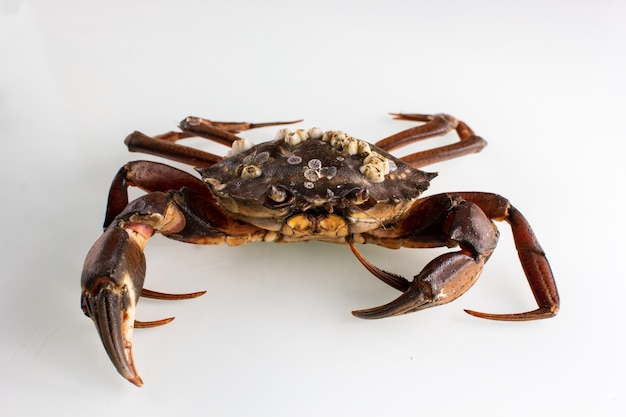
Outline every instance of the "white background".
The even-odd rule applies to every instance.
[[[622,1],[274,1],[0,1],[0,182],[1,186],[0,377],[0,415],[65,415],[374,416],[457,415],[474,416],[620,415],[625,404],[624,279],[624,153],[626,9]],[[383,304],[398,295],[360,267],[347,247],[316,243],[293,245],[258,244],[241,247],[194,247],[155,237],[148,246],[148,289],[174,292],[208,290],[203,298],[187,302],[140,301],[138,319],[149,320],[174,315],[178,318],[167,327],[135,331],[135,358],[146,385],[140,390],[121,378],[109,362],[92,323],[79,310],[79,278],[84,256],[99,234],[109,182],[123,162],[143,157],[127,153],[122,141],[134,129],[155,135],[172,129],[187,114],[222,120],[264,121],[305,118],[303,125],[342,130],[372,142],[409,126],[385,115],[394,112],[447,112],[463,120],[490,143],[482,153],[427,168],[440,173],[428,193],[463,190],[491,191],[505,195],[529,218],[554,268],[562,299],[562,311],[556,319],[524,323],[498,323],[469,317],[462,308],[491,312],[518,312],[533,308],[533,301],[515,255],[507,225],[502,225],[502,240],[479,282],[464,297],[448,305],[397,318],[373,321],[355,319],[349,310]],[[438,252],[364,247],[363,252],[375,265],[411,277]],[[254,143],[274,137],[274,128],[245,133]],[[428,142],[430,147],[453,141],[452,136]]]

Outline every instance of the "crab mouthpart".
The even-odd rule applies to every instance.
[[[86,314],[93,320],[106,351],[110,359],[120,374],[129,381],[137,386],[142,386],[143,382],[135,367],[132,348],[132,332],[134,327],[136,294],[132,286],[118,286],[106,278],[102,279],[106,281],[101,283],[93,293],[83,292],[82,304]]]

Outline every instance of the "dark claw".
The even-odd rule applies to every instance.
[[[143,289],[146,268],[143,247],[152,232],[150,227],[141,224],[125,225],[127,229],[113,222],[106,230],[99,240],[93,245],[86,258],[81,281],[82,287],[81,305],[84,313],[93,320],[109,358],[122,376],[137,386],[142,386],[143,382],[135,367],[132,348],[132,337],[133,329],[159,326],[171,322],[173,318],[144,322],[135,320],[136,305],[140,296],[165,300],[176,300],[193,298],[203,295],[205,291],[182,294],[169,294]]]
[[[132,335],[135,312],[134,291],[125,286],[121,288],[105,278],[95,294],[83,294],[82,302],[83,308],[87,315],[92,318],[108,355],[118,371],[122,376],[137,386],[142,386],[143,382],[135,367],[132,349]]]
[[[429,304],[433,301],[429,285],[422,281],[416,279],[409,288],[409,289],[394,300],[384,305],[367,309],[353,311],[352,314],[357,317],[365,319],[376,319],[383,318],[405,314],[419,310],[430,306]]]
[[[135,368],[132,350],[132,335],[135,319],[135,307],[139,297],[145,276],[145,263],[140,236],[131,237],[127,231],[113,223],[90,250],[86,259],[81,280],[82,288],[81,306],[85,314],[93,320],[108,355],[119,373],[135,385],[140,387],[143,383]]]
[[[483,262],[477,262],[471,257],[461,252],[448,253],[440,256],[431,261],[410,284],[409,288],[397,298],[389,303],[381,306],[352,312],[356,317],[370,319],[382,318],[409,313],[450,302],[462,295],[474,283],[482,269]]]

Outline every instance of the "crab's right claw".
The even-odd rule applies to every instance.
[[[135,368],[132,349],[132,333],[135,321],[135,307],[142,290],[146,267],[143,249],[147,236],[143,233],[125,229],[116,224],[112,224],[91,248],[85,261],[81,281],[82,289],[81,306],[85,314],[93,320],[108,355],[120,374],[135,385],[142,386],[143,382]]]

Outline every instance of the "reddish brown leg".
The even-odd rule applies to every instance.
[[[220,156],[193,148],[175,143],[173,141],[192,136],[184,133],[173,132],[159,136],[153,137],[148,136],[138,131],[134,131],[124,140],[130,152],[139,152],[158,156],[193,166],[198,167],[209,167],[223,159]]]
[[[495,248],[498,236],[495,226],[476,205],[464,201],[459,197],[455,198],[445,194],[441,194],[418,201],[410,210],[404,220],[394,227],[378,232],[366,237],[365,242],[387,246],[401,244],[406,247],[460,246],[460,251],[444,254],[432,260],[413,280],[399,297],[387,304],[378,307],[352,312],[355,316],[363,318],[381,318],[404,314],[447,303],[459,297],[472,286],[480,274],[485,263]]]
[[[227,122],[213,121],[206,119],[191,116],[186,118],[180,123],[179,127],[185,132],[230,146],[234,140],[240,139],[235,134],[240,133],[241,131],[265,127],[298,123],[303,120],[288,121],[286,122],[269,122],[259,123],[237,122]],[[225,131],[227,134],[223,135]]]
[[[185,172],[164,164],[148,161],[134,161],[126,164],[119,170],[113,180],[110,188],[104,225],[105,231],[116,217],[126,209],[129,203],[128,192],[128,186],[137,187],[147,192],[166,192],[170,190],[179,190],[185,187],[195,190],[201,195],[211,198],[207,188],[199,179]],[[143,289],[141,296],[148,298],[167,300],[178,300],[194,298],[203,295],[205,291],[183,294],[169,294]],[[174,318],[170,318],[151,322],[136,322],[135,327],[152,327],[168,323]]]
[[[478,317],[496,320],[517,321],[540,319],[554,316],[559,310],[559,298],[554,279],[545,255],[525,218],[504,197],[486,193],[452,193],[438,195],[421,200],[411,209],[403,222],[393,228],[367,236],[366,243],[374,243],[389,247],[399,241],[406,247],[429,247],[458,245],[461,251],[440,255],[432,261],[410,282],[374,267],[366,261],[359,259],[374,275],[395,288],[402,290],[406,287],[402,295],[395,300],[383,306],[354,312],[356,316],[364,318],[380,318],[407,313],[450,302],[462,295],[473,285],[496,246],[498,233],[491,219],[510,222],[521,263],[538,305],[537,309],[528,312],[512,314],[489,314],[466,310],[470,314]]]
[[[375,144],[388,152],[393,150],[421,140],[443,135],[453,130],[457,131],[460,141],[456,143],[424,151],[418,152],[405,156],[400,159],[416,168],[478,152],[486,146],[486,142],[472,131],[465,123],[445,114],[428,115],[418,114],[392,114],[395,119],[426,122],[422,125],[408,129],[379,141]]]
[[[147,192],[177,190],[185,187],[193,189],[202,194],[209,195],[208,189],[201,180],[188,173],[170,166],[161,163],[148,161],[136,161],[128,163],[121,168],[115,176],[110,187],[104,225],[104,229],[109,226],[115,217],[125,209],[129,202],[128,193],[128,187],[131,186],[137,187]]]
[[[477,205],[489,218],[499,221],[505,221],[510,224],[515,244],[521,264],[539,309],[524,313],[512,314],[489,314],[466,310],[470,314],[478,317],[498,320],[519,321],[552,317],[557,314],[560,307],[560,300],[554,277],[546,256],[526,218],[505,198],[499,195],[491,193],[469,192],[452,193]]]
[[[136,131],[127,137],[125,142],[131,152],[141,152],[160,156],[197,167],[209,167],[223,158],[211,153],[174,143],[178,140],[195,136],[204,138],[230,147],[234,142],[242,139],[234,134],[240,131],[269,126],[296,123],[301,121],[257,123],[235,122],[221,122],[195,117],[188,117],[179,123],[182,132],[170,132],[152,137]]]
[[[235,222],[222,214],[208,193],[199,193],[187,186],[179,190],[164,192],[151,192],[132,201],[113,220],[87,254],[81,279],[82,294],[81,305],[84,313],[94,321],[106,351],[119,372],[130,381],[139,386],[142,382],[135,368],[132,350],[132,335],[134,327],[149,327],[168,323],[172,318],[151,322],[140,322],[135,320],[135,308],[141,295],[162,299],[192,298],[204,294],[200,292],[175,295],[160,293],[143,289],[146,270],[146,263],[143,251],[148,239],[158,233],[180,241],[211,244],[227,243]],[[254,239],[255,232],[260,241],[265,231],[249,226],[238,231],[240,237]]]
[[[143,250],[147,240],[157,231],[173,233],[180,232],[184,227],[184,217],[173,202],[171,196],[165,193],[158,192],[148,194],[133,201],[125,209],[111,224],[91,248],[86,258],[81,279],[82,294],[81,305],[84,313],[93,320],[107,353],[121,375],[140,387],[142,382],[135,368],[132,351],[132,331],[135,326],[135,307],[141,294],[145,276],[146,266]],[[166,318],[162,323],[170,321]]]

